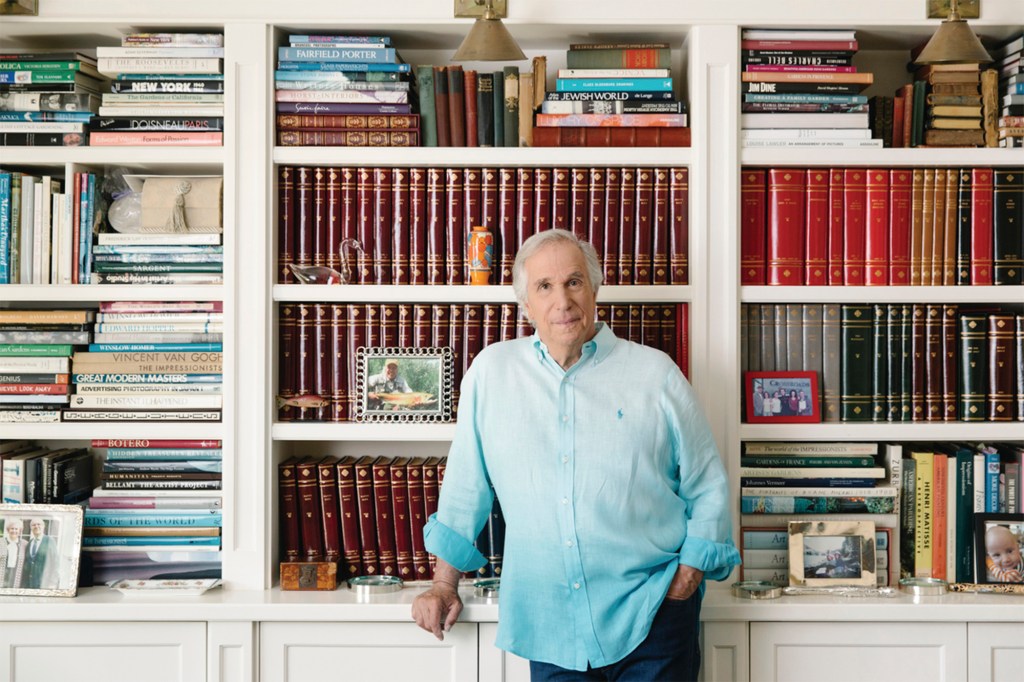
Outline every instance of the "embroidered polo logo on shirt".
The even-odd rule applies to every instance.
[[[617,412],[617,418],[621,420],[622,419],[623,419],[624,414],[623,409],[620,408]]]

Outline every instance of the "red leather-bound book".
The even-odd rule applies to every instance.
[[[482,348],[483,330],[483,304],[464,304],[464,311],[463,320],[464,324],[463,365],[463,375],[467,371],[473,361]]]
[[[423,482],[423,467],[426,460],[421,457],[416,457],[409,460],[407,469],[408,498],[413,569],[416,580],[427,580],[430,576],[430,566],[424,543],[423,530],[427,520],[425,512]]]
[[[380,319],[380,311],[377,304],[364,304],[364,318],[366,329],[366,342],[367,346],[373,348],[382,346]]]
[[[925,372],[925,421],[942,421],[944,416],[943,395],[943,382],[944,360],[942,344],[943,336],[943,324],[942,305],[928,304],[926,308],[925,331],[925,350],[924,354]]]
[[[828,199],[829,177],[827,169],[807,169],[806,182],[806,214],[804,230],[805,252],[804,283],[809,286],[822,286],[828,284]]]
[[[636,173],[634,243],[633,284],[642,285],[651,285],[653,239],[652,228],[654,171],[650,168],[637,168]]]
[[[412,305],[413,319],[413,343],[415,348],[426,348],[431,346],[433,336],[431,328],[432,320],[432,315],[431,304],[418,304]]]
[[[988,393],[986,414],[988,421],[1001,422],[1014,420],[1014,405],[1016,384],[1015,377],[1016,360],[1015,355],[1015,313],[993,313],[988,316],[988,332],[987,336],[988,358]]]
[[[653,168],[653,188],[651,217],[652,253],[651,283],[657,285],[669,284],[669,185],[670,169],[664,168]]]
[[[341,220],[340,233],[340,239],[358,239],[358,218],[356,185],[357,169],[353,167],[342,167],[338,169],[340,180],[340,216]],[[348,251],[346,255],[353,279],[353,283],[358,283],[358,276],[356,255],[355,251]]]
[[[925,189],[924,176],[924,168],[914,168],[911,173],[911,192],[910,241],[910,284],[917,286],[923,283],[923,244],[924,214],[923,210]]]
[[[677,363],[680,367],[685,377],[689,378],[690,358],[689,329],[689,312],[688,303],[679,303],[676,316],[677,324],[677,332],[678,348]]]
[[[527,338],[532,336],[535,332],[534,328],[523,312],[520,311],[517,305],[517,329],[516,334],[517,338]]]
[[[295,207],[296,211],[295,230],[295,240],[293,262],[300,266],[309,266],[313,264],[314,239],[313,168],[303,166],[295,167]]]
[[[446,194],[447,199],[446,212],[447,216],[445,242],[445,283],[458,286],[464,282],[464,255],[466,251],[466,235],[471,227],[464,225],[464,206],[463,168],[446,168],[447,181]]]
[[[431,317],[432,321],[431,330],[431,345],[440,348],[446,347],[450,345],[449,304],[431,304]]]
[[[768,212],[767,263],[767,282],[771,285],[803,285],[804,251],[803,237],[805,208],[805,172],[797,169],[780,168],[768,170]]]
[[[279,170],[278,187],[278,250],[277,259],[278,271],[277,282],[286,284],[295,283],[295,279],[288,266],[293,260],[295,254],[296,228],[296,192],[295,181],[296,169],[291,166],[281,166]]]
[[[947,213],[945,202],[947,193],[947,183],[948,173],[947,169],[937,168],[935,172],[935,184],[933,206],[933,228],[931,262],[931,285],[938,286],[943,284],[946,221]],[[953,170],[954,180],[957,172]]]
[[[610,307],[610,314],[609,325],[614,334],[619,338],[624,339],[628,338],[629,330],[629,313],[627,304],[612,304]]]
[[[400,167],[393,168],[392,217],[393,243],[392,254],[392,280],[394,284],[410,284],[410,174],[409,169]]]
[[[538,147],[689,147],[691,142],[690,128],[686,127],[569,127],[538,127],[534,128],[533,146]]]
[[[331,456],[326,456],[317,463],[317,478],[319,487],[320,509],[322,517],[324,560],[329,562],[340,563],[342,556],[342,549],[340,528],[339,505],[337,496],[336,465],[339,458]]]
[[[570,203],[569,190],[571,173],[569,168],[555,167],[552,171],[552,214],[551,227],[557,229],[571,229],[570,214]]]
[[[343,304],[331,304],[331,322],[329,334],[331,353],[331,374],[330,413],[329,420],[337,422],[349,420],[348,401],[347,394],[348,390],[347,331],[347,306]]]
[[[828,284],[834,286],[843,284],[844,262],[843,236],[844,230],[844,174],[842,169],[829,169],[829,182],[828,207],[829,215],[828,238]]]
[[[605,185],[603,189],[604,194],[603,239],[604,250],[602,256],[602,260],[605,284],[618,284],[618,269],[620,234],[621,169],[616,167],[607,167],[604,173]]]
[[[463,214],[464,225],[467,235],[473,226],[482,226],[482,193],[481,168],[469,167],[463,170]],[[463,281],[469,282],[469,265],[468,258],[463,258]],[[467,247],[464,242],[463,249]]]
[[[677,333],[677,304],[663,304],[659,306],[660,326],[660,333],[661,337],[660,348],[672,358],[673,362],[679,365],[679,353]]]
[[[306,457],[296,464],[296,481],[299,512],[300,516],[301,550],[301,558],[305,561],[324,561],[324,556],[322,521],[319,496],[319,485],[317,477],[317,458]]]
[[[336,270],[341,270],[339,251],[342,234],[343,221],[341,199],[341,169],[336,167],[328,167],[324,169],[326,177],[326,198],[327,204],[325,232],[326,248],[326,266]]]
[[[660,345],[662,339],[660,325],[661,321],[658,309],[659,304],[640,304],[641,326],[641,343],[646,346],[658,349],[661,349]]]
[[[689,204],[688,197],[688,169],[684,167],[675,167],[670,169],[669,190],[669,284],[676,285],[683,285],[688,284],[688,266],[689,226],[688,213]]]
[[[312,185],[313,197],[313,220],[312,229],[313,237],[311,241],[312,253],[312,263],[316,266],[325,266],[327,262],[327,231],[328,225],[327,212],[328,208],[327,201],[327,169],[323,167],[313,167],[312,172],[313,181]]]
[[[866,249],[866,195],[867,175],[865,169],[853,168],[844,171],[844,285],[863,285],[865,281]]]
[[[517,305],[510,303],[504,303],[500,305],[499,341],[508,341],[516,338],[517,324]]]
[[[634,253],[636,218],[637,169],[631,168],[622,168],[621,175],[619,207],[620,211],[619,216],[620,232],[618,266],[618,284],[623,285],[633,284],[634,270]]]
[[[408,468],[409,458],[394,458],[389,464],[392,508],[392,518],[394,522],[397,575],[405,581],[415,579],[412,555],[413,553],[412,544],[410,510],[408,494]]]
[[[438,476],[438,466],[443,460],[439,457],[430,457],[424,463],[423,470],[424,504],[427,521],[437,511],[440,486],[440,482]]]
[[[375,284],[392,284],[393,264],[392,260],[394,249],[393,226],[393,189],[392,185],[393,173],[392,169],[388,167],[375,167],[373,171],[374,181],[374,258],[373,275]]]
[[[973,168],[971,172],[971,237],[970,242],[971,264],[971,285],[993,285],[993,219],[994,197],[993,173],[991,168]]]
[[[481,215],[480,224],[488,228],[496,238],[498,230],[498,169],[489,167],[481,167],[480,171],[481,187]],[[495,266],[492,270],[492,283],[496,282],[497,271]]]
[[[281,304],[279,311],[279,335],[278,396],[286,400],[296,395],[297,369],[297,337],[298,311],[295,304]],[[277,415],[278,421],[292,421],[297,419],[299,408],[288,405],[278,406]]]
[[[957,421],[958,385],[957,363],[958,349],[958,306],[954,304],[943,304],[942,309],[942,356],[943,360],[942,379],[942,408],[944,421]]]
[[[448,82],[448,94],[449,100],[448,104],[449,124],[451,135],[451,146],[460,147],[466,147],[465,89],[464,74],[462,65],[450,65],[446,67]]]
[[[360,457],[354,464],[356,498],[359,518],[361,561],[364,575],[378,575],[380,571],[377,542],[377,523],[376,502],[374,494],[374,480],[373,465],[376,458],[371,455]]]
[[[642,327],[643,323],[642,309],[641,304],[629,304],[627,309],[628,321],[628,331],[627,336],[628,340],[638,343],[642,343],[643,337],[643,331]]]
[[[765,169],[751,168],[742,170],[741,177],[741,285],[765,285],[767,281],[766,229],[767,213],[766,208],[767,190]]]
[[[866,256],[865,285],[889,285],[889,266],[888,262],[889,252],[888,239],[889,235],[890,193],[888,169],[867,169],[866,207],[866,220],[867,226],[865,252]]]
[[[356,257],[357,267],[357,277],[354,281],[363,284],[373,284],[375,276],[374,269],[374,260],[376,256],[376,248],[374,236],[375,229],[374,222],[375,217],[374,202],[374,169],[370,167],[357,167],[356,172],[356,194],[357,236],[363,251]]]
[[[278,464],[279,513],[280,523],[281,561],[298,561],[302,558],[300,533],[296,469],[297,457],[291,457]]]
[[[390,457],[382,456],[374,460],[372,467],[373,475],[373,493],[375,504],[379,570],[382,575],[394,576],[398,575],[396,540],[391,485]]]
[[[447,212],[447,207],[445,181],[445,169],[434,167],[426,169],[426,196],[427,202],[426,219],[427,240],[426,259],[426,285],[441,285],[445,283],[445,227]]]
[[[427,252],[427,211],[426,170],[421,168],[409,168],[409,283],[415,285],[426,284],[427,266],[426,262]]]
[[[348,351],[346,355],[347,359],[348,380],[347,395],[349,408],[348,413],[351,417],[356,415],[361,397],[356,393],[356,379],[359,375],[360,370],[357,360],[357,349],[366,345],[365,311],[363,304],[346,304],[346,323]]]
[[[910,234],[912,170],[903,168],[889,170],[889,249],[888,253],[889,283],[895,285],[910,285]]]
[[[330,333],[331,329],[331,312],[328,304],[317,303],[312,306],[313,318],[313,355],[311,359],[313,367],[313,382],[312,391],[314,395],[327,397],[331,394],[333,382]],[[328,405],[321,407],[309,409],[309,418],[316,421],[324,421],[330,418],[331,411]]]
[[[350,456],[344,456],[337,462],[336,467],[337,494],[339,503],[341,536],[344,567],[339,572],[344,574],[346,578],[354,577],[365,574],[362,562],[358,504],[357,500],[355,471],[354,466],[355,458]]]
[[[605,234],[605,172],[605,168],[591,168],[589,174],[589,183],[587,193],[588,202],[587,221],[587,231],[586,240],[595,248],[599,261],[603,262],[606,249],[604,238]]]
[[[499,332],[501,311],[500,304],[490,303],[483,304],[483,314],[481,344],[485,347],[499,340]]]
[[[314,371],[315,335],[313,306],[309,304],[296,304],[296,371],[295,396],[301,396],[311,394],[314,389]],[[316,408],[299,408],[297,417],[299,421],[313,420]]]
[[[921,268],[921,285],[928,286],[932,285],[932,268],[934,229],[935,184],[936,168],[924,168],[924,175],[922,205],[920,258]]]
[[[463,361],[462,357],[465,331],[464,312],[462,304],[449,304],[448,318],[449,332],[449,344],[453,353],[453,366],[452,399],[453,407],[456,412],[460,395],[460,388],[463,376]]]
[[[402,303],[398,305],[398,333],[397,346],[401,348],[410,348],[414,347],[413,325],[413,319],[412,304]]]
[[[552,224],[552,168],[539,167],[534,169],[534,192],[533,207],[534,211],[533,226],[534,232],[540,232],[551,228]]]
[[[477,70],[464,70],[465,98],[465,112],[466,146],[474,147],[478,146],[478,126],[477,81]]]
[[[534,216],[534,168],[518,167],[516,171],[516,204],[518,229],[516,251],[521,247],[523,243],[535,233]]]
[[[380,343],[382,347],[391,348],[398,346],[398,304],[387,303],[379,305],[379,319],[381,334]]]
[[[570,170],[569,179],[569,229],[579,238],[583,240],[588,239],[590,218],[589,207],[590,168],[575,167]]]
[[[911,367],[911,421],[925,421],[927,416],[926,403],[926,387],[927,365],[925,356],[926,350],[926,304],[913,304],[912,309]]]
[[[438,67],[434,66],[434,103],[436,115],[437,137],[437,146],[442,147],[452,146],[452,138],[449,108],[450,104],[448,79],[445,67]]]
[[[505,167],[498,169],[498,228],[494,235],[494,263],[491,282],[498,285],[512,284],[512,269],[514,262],[517,241],[516,210],[516,174],[514,168]]]

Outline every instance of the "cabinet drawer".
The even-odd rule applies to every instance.
[[[81,622],[68,623],[8,622],[0,625],[0,676],[10,670],[10,682],[52,682],[56,680],[73,680],[80,682],[194,682],[206,679],[206,623],[137,623]]]

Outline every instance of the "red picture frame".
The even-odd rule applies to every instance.
[[[817,423],[821,421],[821,406],[819,398],[817,373],[813,371],[752,371],[744,373],[744,392],[746,407],[746,423]]]

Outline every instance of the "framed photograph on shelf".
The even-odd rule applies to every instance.
[[[876,548],[875,523],[868,521],[791,521],[788,525],[790,584],[797,586],[876,586]]]
[[[1022,546],[1024,546],[1024,514],[992,513],[975,513],[975,534],[976,582],[980,584],[1024,584],[1024,558],[1022,558]]]
[[[83,525],[83,507],[71,505],[0,504],[0,524],[3,528],[4,542],[0,554],[0,595],[45,596],[75,596],[77,589]]]
[[[447,422],[452,419],[453,353],[450,347],[398,348],[360,347],[357,351],[357,365],[356,390],[359,398],[356,413],[356,422]]]
[[[821,421],[817,373],[812,371],[794,371],[790,372],[777,371],[773,372],[744,372],[744,390],[747,423],[816,423]]]

